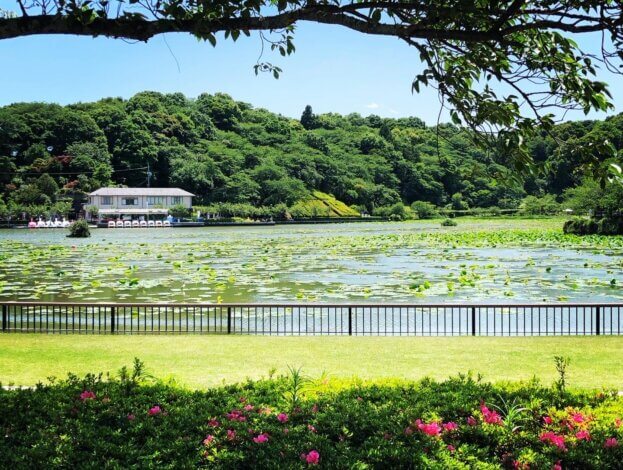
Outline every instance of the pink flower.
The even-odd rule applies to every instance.
[[[571,417],[574,422],[579,424],[585,422],[586,419],[582,413],[576,412],[571,414]]]
[[[308,425],[307,427],[309,431],[315,433],[317,432],[316,428],[312,425]]]
[[[264,433],[263,433],[261,434],[260,434],[256,437],[253,438],[253,442],[260,444],[263,443],[267,442],[269,439],[268,435]]]
[[[130,413],[130,414],[127,415],[127,419],[130,421],[136,420],[135,419],[135,415]]]
[[[604,445],[605,448],[614,448],[618,446],[619,444],[616,438],[612,437],[606,439]]]
[[[227,439],[231,441],[235,440],[236,436],[236,434],[235,430],[229,429],[227,431]]]
[[[284,434],[288,434],[289,433],[289,429],[288,428],[284,428],[283,431]]]
[[[586,430],[581,430],[576,433],[576,438],[579,440],[584,440],[589,441],[590,439],[590,433]]]
[[[319,452],[315,450],[311,450],[308,454],[304,454],[305,456],[305,461],[306,461],[308,465],[317,465],[319,464],[320,456]]]
[[[238,410],[232,410],[231,412],[226,414],[227,419],[231,421],[237,421],[242,422],[246,421],[246,417]]]
[[[245,412],[246,411],[252,411],[254,408],[254,406],[250,404],[249,404],[244,407]]]
[[[80,395],[80,399],[83,401],[90,400],[94,400],[96,397],[95,393],[91,391],[87,390],[84,390]]]
[[[552,470],[562,470],[562,466],[560,461],[558,461],[553,465]]]
[[[280,413],[277,417],[278,421],[281,423],[285,423],[289,420],[288,415],[284,413]]]
[[[541,434],[539,438],[543,442],[548,443],[555,446],[561,450],[566,451],[565,441],[565,437],[561,435],[558,435],[552,432],[546,432]]]
[[[220,425],[219,421],[213,418],[208,421],[208,426],[213,427],[218,427]]]
[[[416,422],[417,428],[424,433],[431,436],[438,436],[442,429],[440,425],[436,422],[428,423],[423,423],[419,418]]]
[[[208,446],[212,445],[212,444],[214,440],[215,439],[213,435],[207,435],[205,439],[203,440],[203,444],[204,446]]]
[[[458,425],[454,422],[448,422],[443,425],[444,430],[447,431],[453,431],[458,429]]]
[[[455,452],[456,449],[455,448],[453,445],[448,445],[447,448],[448,451],[452,453]]]
[[[545,416],[543,419],[544,423],[547,425],[551,425],[553,421],[551,417],[549,416]]]
[[[318,405],[316,404],[314,404],[311,410],[312,413],[317,413],[319,409]]]
[[[160,406],[157,405],[149,409],[148,414],[149,415],[157,415],[161,413],[162,411],[160,407]]]
[[[501,418],[499,414],[495,411],[490,409],[483,403],[481,406],[481,411],[483,415],[483,418],[486,423],[491,424],[502,425],[503,423]]]
[[[473,416],[469,416],[467,419],[467,422],[468,426],[475,426],[477,425],[477,421],[476,420]]]

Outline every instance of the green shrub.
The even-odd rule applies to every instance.
[[[412,216],[411,210],[402,203],[398,202],[390,206],[383,206],[375,208],[373,214],[376,216],[386,217],[390,220],[395,221],[401,221],[406,220],[411,218]]]
[[[180,218],[189,217],[191,214],[191,209],[186,207],[182,204],[178,204],[171,207],[170,207],[168,211],[171,216],[176,218]]]
[[[598,233],[598,223],[592,219],[587,219],[577,217],[566,221],[563,226],[563,231],[565,234],[588,235],[594,234]]]
[[[457,222],[454,220],[449,218],[446,218],[441,222],[441,226],[451,227],[453,226],[457,226]]]
[[[484,207],[472,208],[467,215],[473,215],[478,217],[482,217],[499,216],[503,214],[500,208],[496,206],[489,207]]]
[[[89,214],[91,218],[95,218],[97,217],[99,213],[99,209],[98,207],[93,205],[88,205],[90,206],[85,207],[85,211]]]
[[[91,236],[89,226],[86,220],[81,219],[74,222],[69,228],[69,233],[68,237],[77,238],[86,238]]]
[[[461,193],[456,193],[452,195],[451,199],[450,208],[454,210],[465,210],[469,209],[469,205],[468,204]]]
[[[623,399],[614,392],[573,393],[563,388],[541,386],[536,382],[502,385],[481,382],[468,375],[439,382],[428,379],[415,383],[332,385],[331,381],[309,379],[295,369],[287,376],[202,391],[190,391],[147,380],[142,363],[136,362],[133,372],[123,368],[118,379],[103,379],[101,375],[71,376],[66,380],[23,390],[0,389],[0,448],[3,468],[301,468],[317,465],[321,468],[476,468],[484,469],[527,468],[551,469],[558,461],[563,468],[619,468],[623,457],[623,429],[618,423],[623,414]]]
[[[520,213],[527,215],[553,215],[559,213],[561,209],[560,204],[557,203],[555,197],[552,195],[548,194],[541,197],[529,196],[523,199],[520,205]]]
[[[488,212],[490,216],[500,216],[502,215],[502,211],[500,207],[496,206],[492,206],[488,208]]]
[[[423,201],[416,201],[411,204],[411,208],[419,219],[429,219],[439,217],[439,212],[437,207],[433,204],[429,202]]]
[[[619,235],[623,234],[623,222],[619,219],[604,217],[597,222],[597,233],[601,235]]]
[[[580,229],[583,225],[583,219],[578,218],[574,218],[566,221],[563,225],[563,233],[568,234],[579,234],[580,230]]]

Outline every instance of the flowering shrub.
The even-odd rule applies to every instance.
[[[203,391],[184,390],[158,383],[132,383],[128,376],[119,380],[104,380],[92,375],[82,379],[72,376],[66,380],[28,390],[0,390],[0,453],[4,468],[164,467],[175,468],[432,468],[533,469],[622,468],[623,400],[614,393],[571,393],[531,383],[497,386],[462,377],[439,383],[427,379],[417,383],[354,385],[335,387],[327,381],[297,391],[297,401],[292,400],[290,379],[284,377]]]
[[[83,401],[96,399],[96,396],[92,391],[86,390],[80,394],[80,399]]]

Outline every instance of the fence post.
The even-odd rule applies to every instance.
[[[600,306],[597,306],[596,309],[596,335],[600,335],[601,331],[600,325],[601,321],[601,315]]]
[[[352,307],[349,307],[348,310],[348,335],[351,336],[352,336],[352,319],[353,321],[352,312]]]
[[[8,309],[7,305],[3,305],[2,308],[2,330],[3,332],[7,330],[7,309]]]
[[[111,307],[110,317],[111,329],[111,334],[114,334],[115,332],[115,307]]]
[[[476,307],[474,306],[472,306],[471,313],[471,334],[472,336],[476,336]]]
[[[231,307],[228,307],[227,310],[227,334],[231,334],[232,320],[232,312]]]

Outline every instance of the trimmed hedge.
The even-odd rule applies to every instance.
[[[623,221],[619,219],[605,218],[605,217],[597,221],[593,219],[576,218],[565,221],[563,228],[563,232],[567,234],[586,235],[598,234],[601,235],[619,235],[623,234]]]
[[[360,213],[351,208],[342,202],[336,199],[332,196],[318,191],[312,191],[312,194],[306,199],[298,201],[289,209],[292,216],[296,218],[327,217],[359,217]]]
[[[579,468],[619,469],[623,460],[622,398],[611,392],[568,393],[560,383],[551,389],[532,382],[502,386],[484,383],[468,375],[438,383],[429,379],[417,383],[389,382],[385,385],[360,383],[338,384],[326,380],[310,381],[294,370],[289,376],[202,391],[183,390],[167,384],[143,381],[142,366],[138,361],[132,374],[124,370],[118,379],[104,379],[100,376],[76,377],[26,390],[0,391],[0,452],[3,468],[303,468],[311,466],[326,468],[526,469]]]

